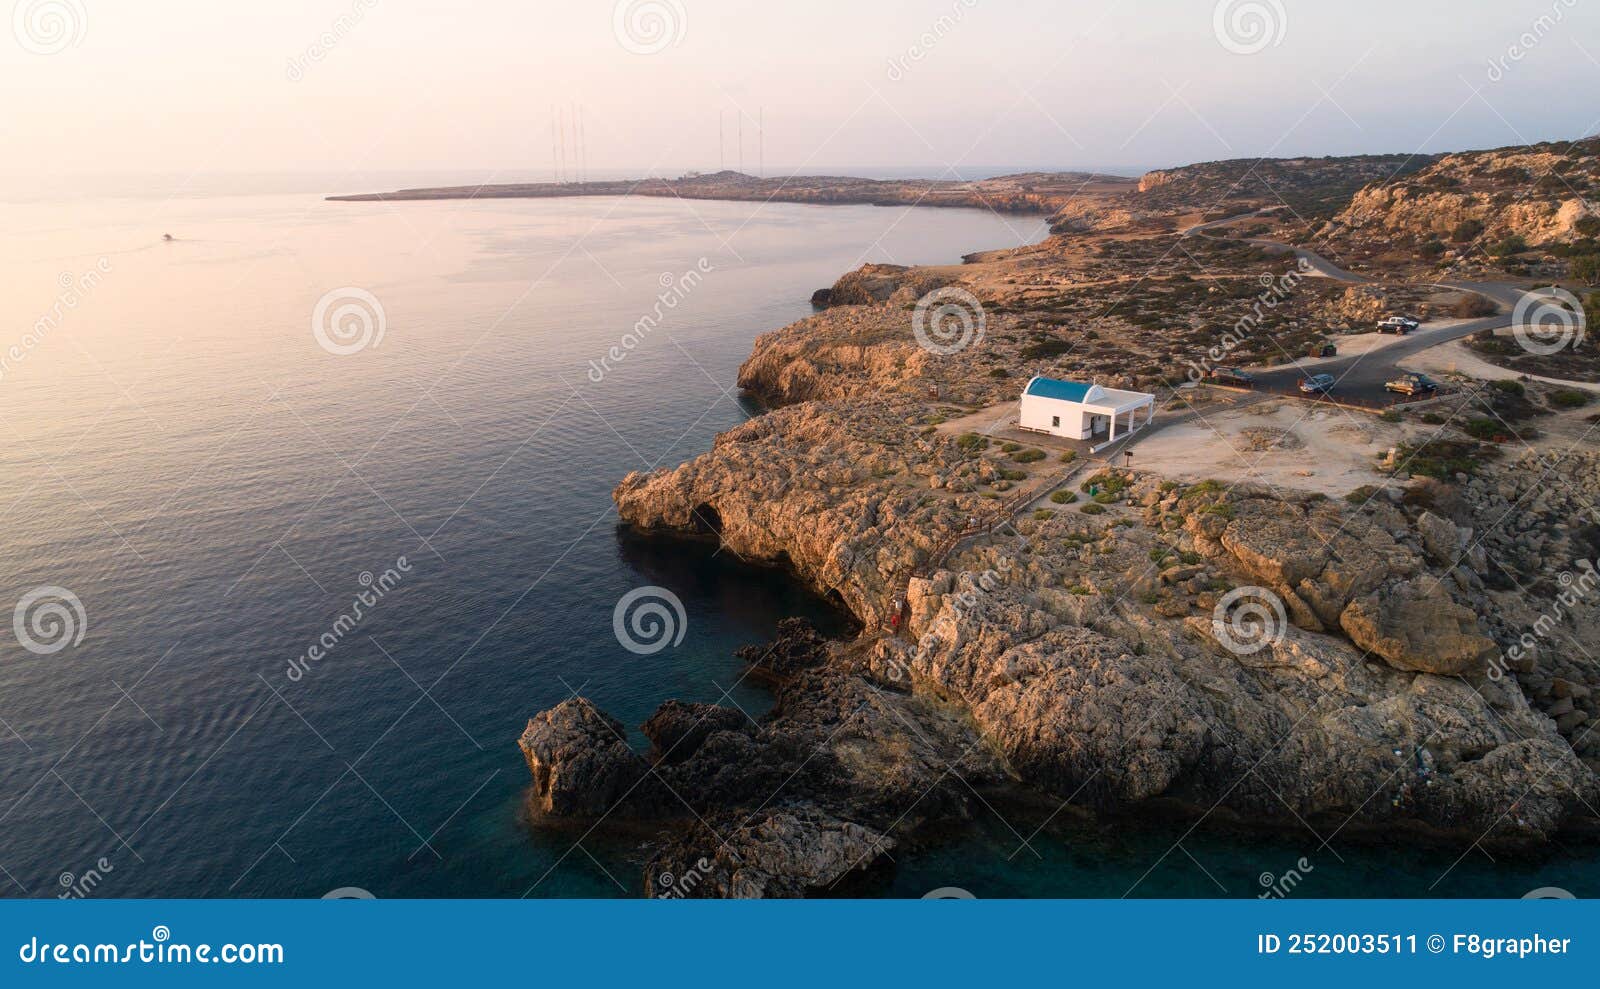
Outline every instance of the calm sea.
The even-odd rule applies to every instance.
[[[843,620],[781,576],[696,545],[643,542],[620,533],[608,492],[626,471],[677,464],[750,415],[732,388],[755,335],[806,315],[809,292],[863,262],[938,263],[1043,237],[1042,223],[979,212],[608,199],[384,204],[328,204],[312,193],[48,199],[0,204],[0,620],[19,605],[0,640],[0,887],[6,895],[314,897],[350,887],[381,896],[615,896],[639,894],[638,838],[533,829],[523,812],[527,775],[514,741],[529,715],[580,692],[635,728],[666,697],[735,702],[757,717],[771,700],[742,679],[732,650],[770,635],[779,617],[801,613],[838,632]],[[1593,854],[1577,848],[1519,864],[1445,854],[1386,854],[1307,834],[1268,841],[1165,829],[1046,829],[1021,848],[1031,824],[993,820],[967,841],[915,852],[858,892],[915,896],[945,885],[996,895],[1251,895],[1305,857],[1300,895],[1392,895],[1433,894],[1514,896],[1538,885],[1594,889]],[[618,599],[646,585],[666,588],[683,603],[683,641],[651,654],[623,649],[612,625]]]

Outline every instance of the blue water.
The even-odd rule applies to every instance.
[[[771,699],[742,678],[733,650],[769,636],[780,617],[801,613],[840,633],[845,621],[785,578],[699,544],[649,542],[620,533],[608,493],[625,472],[685,461],[750,414],[732,388],[755,335],[805,315],[809,293],[862,262],[953,263],[965,252],[1038,240],[1042,224],[978,212],[621,200],[330,205],[311,195],[30,201],[0,205],[0,356],[0,615],[38,588],[63,588],[82,604],[61,650],[41,655],[0,627],[0,889],[7,895],[312,897],[350,886],[381,896],[636,896],[643,836],[531,827],[524,810],[527,774],[514,741],[529,716],[580,692],[635,728],[666,697],[732,702],[758,717]],[[1258,876],[1314,862],[1301,890],[1318,895],[1517,895],[1537,885],[1596,890],[1593,852],[1579,846],[1520,863],[1452,852],[1389,853],[1307,835],[1259,838],[1169,827],[1040,826],[1046,812],[1002,810],[970,836],[897,854],[897,866],[851,887],[863,895],[914,895],[951,885],[982,895],[1256,895]],[[647,656],[623,649],[611,627],[617,600],[641,586],[666,587],[684,604],[683,641]],[[384,309],[382,340],[345,356],[319,346],[310,319],[323,294],[349,285],[371,292]],[[705,272],[633,350],[621,341],[689,269]],[[627,354],[595,382],[589,365],[617,345]],[[326,655],[290,669],[327,635]]]
[[[781,616],[803,614],[840,633],[845,619],[780,575],[701,545],[650,543],[620,534],[609,491],[628,470],[677,465],[751,414],[734,393],[736,370],[757,335],[809,313],[808,294],[863,261],[957,262],[963,252],[1039,239],[1041,224],[979,212],[621,200],[351,205],[299,194],[0,205],[0,261],[8,270],[0,324],[23,351],[0,370],[1,615],[36,587],[63,587],[83,603],[82,641],[45,656],[26,651],[8,627],[0,640],[0,882],[7,895],[53,895],[94,869],[98,896],[315,896],[348,885],[386,896],[632,895],[640,876],[630,843],[531,830],[523,812],[527,772],[514,741],[530,715],[581,692],[633,728],[669,696],[737,704],[758,718],[771,698],[744,680],[734,649],[769,637]],[[681,644],[647,656],[623,650],[612,629],[613,605],[632,588],[662,585],[681,599],[687,623]],[[310,328],[318,298],[345,285],[368,290],[384,309],[382,340],[350,355],[324,351]],[[694,269],[702,274],[598,383],[589,369],[660,303],[664,282]],[[367,585],[390,586],[350,628],[333,631]],[[325,657],[289,668],[327,633],[335,638]]]

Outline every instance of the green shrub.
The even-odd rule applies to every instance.
[[[1096,515],[1103,514],[1106,510],[1103,504],[1092,502],[1082,505],[1080,510],[1083,514],[1090,515]]]
[[[1030,463],[1044,460],[1047,455],[1043,450],[1035,449],[1029,449],[1014,453],[1012,459],[1017,462],[1022,463]]]
[[[1032,517],[1036,520],[1042,521],[1050,519],[1055,516],[1054,510],[1046,508],[1039,508],[1032,513]]]
[[[1476,439],[1485,440],[1492,440],[1504,434],[1502,425],[1495,420],[1485,417],[1473,417],[1466,422],[1463,428],[1466,433]]]
[[[990,378],[1003,379],[1010,377],[1010,372],[1004,368],[992,368],[988,373]]]
[[[1190,487],[1182,495],[1184,499],[1225,491],[1225,486],[1220,481],[1212,479],[1206,479]]]
[[[1580,408],[1587,404],[1591,398],[1588,393],[1575,389],[1558,389],[1550,393],[1549,398],[1551,404],[1557,407],[1567,409]]]
[[[1054,492],[1050,495],[1050,500],[1056,504],[1071,504],[1077,500],[1077,495],[1070,491],[1062,489]]]
[[[1491,247],[1489,253],[1497,257],[1506,257],[1526,251],[1528,246],[1524,238],[1518,235],[1511,235],[1499,241]]]
[[[1100,471],[1090,477],[1080,485],[1080,490],[1086,492],[1092,487],[1100,491],[1118,494],[1130,486],[1132,482],[1121,475],[1108,471]]]
[[[1069,450],[1061,453],[1059,460],[1063,463],[1070,463],[1077,459],[1077,452],[1073,450]]]
[[[1379,418],[1386,423],[1398,423],[1402,421],[1403,417],[1399,412],[1392,410],[1387,410],[1380,414]]]
[[[1526,390],[1524,385],[1518,381],[1510,379],[1498,379],[1490,383],[1491,387],[1498,391],[1518,396],[1524,395]]]
[[[1481,221],[1473,219],[1467,219],[1459,222],[1453,229],[1451,233],[1451,240],[1457,243],[1462,243],[1473,240],[1483,232],[1484,225]]]
[[[1410,474],[1433,477],[1442,480],[1449,480],[1456,473],[1472,475],[1479,469],[1484,460],[1497,455],[1497,451],[1492,447],[1482,447],[1475,443],[1437,438],[1432,438],[1420,444],[1401,444],[1397,449],[1397,460]]]
[[[1358,505],[1364,504],[1377,494],[1380,489],[1373,485],[1363,485],[1344,495],[1344,499],[1351,504]]]
[[[1453,309],[1453,315],[1458,318],[1479,318],[1493,315],[1498,312],[1498,307],[1488,298],[1477,293],[1468,293],[1459,300]]]
[[[1000,447],[1001,452],[1008,453],[1013,453],[1023,448],[1020,444],[1013,442],[1005,442]]]
[[[1026,472],[1021,470],[1007,469],[1002,469],[998,471],[999,476],[1008,481],[1019,481],[1024,480],[1029,476]]]
[[[989,442],[987,437],[975,432],[967,432],[958,436],[955,441],[960,448],[968,452],[972,452],[986,448]]]

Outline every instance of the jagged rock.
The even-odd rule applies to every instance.
[[[652,756],[656,761],[674,765],[682,763],[691,758],[709,736],[718,731],[744,731],[753,726],[747,717],[738,710],[705,703],[689,703],[669,699],[640,728],[653,745]]]
[[[653,794],[651,787],[641,785],[650,772],[647,763],[625,745],[622,725],[599,710],[584,698],[573,698],[530,719],[518,742],[533,776],[533,798],[539,811],[555,816],[600,816],[608,813],[626,800],[641,805]]]
[[[1424,509],[1417,521],[1417,528],[1428,556],[1435,563],[1444,567],[1455,567],[1468,541],[1453,522],[1439,517]]]
[[[1437,578],[1418,577],[1409,582],[1400,582],[1351,603],[1340,616],[1341,626],[1355,644],[1378,655],[1397,669],[1444,674],[1482,674],[1488,658],[1498,652],[1497,645],[1478,630],[1476,616],[1470,609],[1457,604]]]
[[[656,854],[645,870],[646,895],[703,898],[790,898],[826,893],[850,873],[870,868],[896,847],[895,839],[880,832],[817,812],[783,810],[763,813],[752,819],[722,818],[693,830]]]
[[[735,654],[762,675],[782,679],[791,678],[825,663],[829,654],[829,644],[810,623],[800,619],[791,618],[780,621],[774,640],[767,644],[742,647]]]

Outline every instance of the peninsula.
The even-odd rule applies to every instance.
[[[769,408],[682,466],[626,476],[613,493],[623,522],[646,534],[718,542],[744,558],[782,565],[858,619],[858,636],[829,642],[798,620],[742,656],[778,697],[759,724],[730,707],[668,701],[642,727],[653,751],[630,751],[623,727],[580,696],[534,716],[520,738],[539,817],[650,824],[655,830],[641,886],[651,895],[762,896],[836,894],[893,857],[992,812],[1039,827],[1075,818],[1162,819],[1377,841],[1520,849],[1595,830],[1600,768],[1600,599],[1595,344],[1580,331],[1600,303],[1591,288],[1600,223],[1585,204],[1600,183],[1600,139],[1445,155],[1213,162],[1126,179],[1034,174],[974,183],[760,180],[724,173],[669,182],[426,190],[370,198],[590,194],[971,205],[1050,212],[1054,234],[1044,242],[936,267],[865,266],[819,294],[824,311],[759,338],[737,381]],[[1035,374],[1156,395],[1156,422],[1109,448],[1021,430],[1016,399]],[[1535,285],[1569,299],[1535,317],[1577,328],[1561,346],[1520,347]],[[1305,392],[1293,382],[1324,368],[1333,385]],[[1385,380],[1407,374],[1411,392],[1393,395]]]

